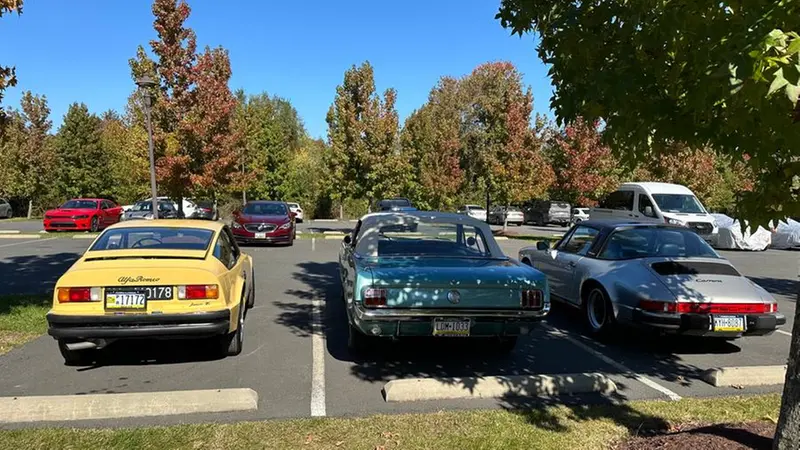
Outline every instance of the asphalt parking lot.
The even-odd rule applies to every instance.
[[[470,408],[533,407],[552,401],[546,398],[514,398],[424,401],[404,403],[385,402],[381,391],[386,381],[414,377],[448,378],[453,383],[466,383],[467,377],[603,372],[619,386],[613,400],[709,396],[778,391],[781,386],[715,388],[700,379],[703,370],[723,366],[783,365],[787,362],[797,286],[798,252],[770,250],[763,252],[722,252],[744,273],[773,293],[788,320],[783,333],[724,342],[622,333],[602,343],[585,336],[576,312],[556,305],[545,323],[521,340],[512,355],[498,356],[490,345],[455,339],[407,341],[382,345],[367,357],[355,358],[347,351],[347,324],[337,274],[338,239],[301,239],[292,247],[247,247],[256,267],[256,306],[247,314],[244,349],[240,356],[210,360],[202,341],[150,342],[120,342],[105,348],[96,367],[65,367],[53,339],[45,335],[0,357],[0,396],[143,392],[197,389],[250,388],[259,393],[258,411],[128,419],[124,421],[84,422],[77,425],[123,426],[208,421],[232,421],[317,415],[338,416]],[[0,240],[0,294],[50,292],[56,280],[86,248],[90,241],[46,238],[35,240]],[[510,240],[499,242],[506,253],[514,257],[525,241]],[[609,400],[596,394],[557,399],[576,402]]]

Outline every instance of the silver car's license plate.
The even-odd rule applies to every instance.
[[[745,331],[744,320],[744,316],[713,316],[713,327],[714,331],[721,332],[741,332]]]
[[[470,320],[435,319],[433,323],[433,336],[470,336]]]

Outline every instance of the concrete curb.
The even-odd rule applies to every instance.
[[[509,240],[509,237],[505,236],[497,236],[496,235],[495,240],[500,241],[504,241]]]
[[[752,366],[730,367],[717,368],[708,370],[703,373],[702,379],[713,386],[717,387],[726,386],[735,386],[739,387],[748,386],[775,385],[780,385],[784,383],[786,375],[787,366],[783,365],[774,365],[772,366]]]
[[[343,239],[345,235],[328,235],[324,236],[326,240],[341,240]]]
[[[386,402],[398,402],[445,399],[494,398],[509,396],[532,396],[589,393],[599,393],[608,394],[616,391],[616,384],[602,373],[579,373],[577,374],[537,375],[525,376],[445,378],[441,379],[427,378],[417,378],[393,380],[384,385],[383,391]]]
[[[92,239],[96,238],[99,234],[79,234],[81,235],[76,235],[72,236],[72,239]]]
[[[42,237],[40,234],[0,234],[0,239],[38,239]]]
[[[336,219],[315,219],[312,221],[309,222],[338,222],[338,220]]]
[[[206,390],[111,394],[9,397],[0,397],[0,423],[8,423],[85,420],[201,413],[253,410],[257,410],[258,394],[251,389],[216,389]]]
[[[345,234],[340,231],[325,231],[321,234],[328,235],[339,235],[343,236]]]
[[[0,235],[17,234],[18,234],[22,231],[18,230],[0,230]]]

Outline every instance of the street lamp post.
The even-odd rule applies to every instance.
[[[151,118],[152,96],[150,89],[156,86],[156,82],[152,80],[149,76],[146,75],[137,79],[136,83],[142,93],[145,108],[146,122],[148,133],[149,158],[150,162],[150,173],[152,208],[153,219],[158,219],[158,204],[156,178],[154,154],[154,148],[152,128]]]

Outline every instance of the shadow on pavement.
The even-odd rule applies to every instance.
[[[92,365],[77,368],[76,370],[81,372],[109,366],[148,365],[165,365],[219,360],[224,358],[216,342],[211,339],[182,339],[178,340],[122,340],[114,342],[101,350],[96,351]]]
[[[762,287],[773,295],[781,295],[789,297],[789,301],[796,301],[795,299],[800,289],[800,283],[796,280],[780,278],[756,277],[747,277]]]
[[[42,255],[30,255],[6,257],[0,260],[0,295],[15,294],[39,294],[52,292],[58,278],[82,255],[72,252],[62,252],[62,253]]]
[[[298,269],[291,276],[305,285],[306,289],[289,289],[284,293],[297,299],[292,302],[276,301],[272,303],[281,310],[274,322],[288,328],[296,335],[306,337],[312,335],[313,325],[312,317],[313,307],[313,300],[320,300],[328,305],[334,303],[341,296],[340,283],[338,275],[338,262],[316,262],[310,261],[297,264]]]

